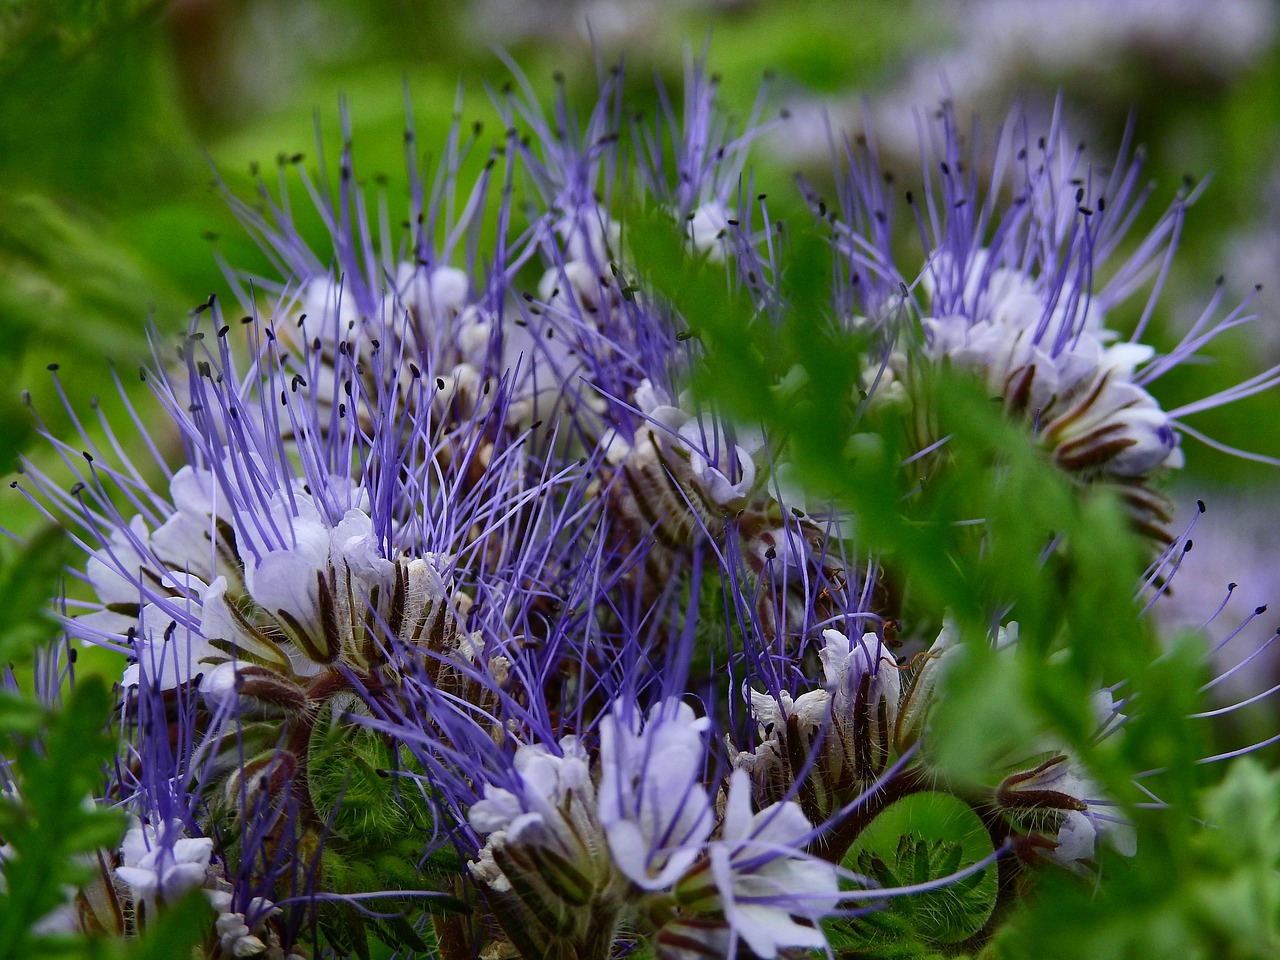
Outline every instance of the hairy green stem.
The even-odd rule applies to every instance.
[[[931,789],[930,780],[923,770],[908,767],[883,784],[830,830],[815,841],[814,854],[819,857],[837,865],[841,864],[852,845],[871,822],[895,802],[913,794]]]

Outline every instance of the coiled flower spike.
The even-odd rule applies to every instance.
[[[1016,114],[998,134],[990,157],[964,139],[947,104],[922,129],[923,191],[905,193],[906,207],[924,256],[918,267],[901,267],[894,252],[897,199],[888,195],[873,141],[846,147],[834,241],[843,265],[839,274],[841,311],[860,328],[875,330],[876,346],[868,363],[881,391],[913,387],[931,367],[943,365],[972,372],[1013,417],[1025,423],[1037,447],[1079,485],[1103,484],[1121,494],[1137,529],[1161,545],[1169,544],[1170,503],[1155,485],[1163,474],[1182,465],[1179,435],[1202,436],[1182,418],[1268,389],[1280,381],[1280,367],[1176,410],[1165,411],[1148,390],[1157,379],[1197,354],[1218,335],[1253,320],[1246,301],[1216,320],[1222,289],[1173,350],[1161,357],[1141,341],[1157,306],[1186,212],[1204,187],[1193,185],[1181,193],[1146,237],[1127,237],[1151,190],[1140,181],[1143,159],[1126,138],[1113,165],[1093,164],[1057,115],[1040,137]],[[1127,339],[1108,326],[1113,312],[1153,278],[1140,317]],[[913,413],[918,448],[931,451],[939,440],[925,396],[918,395]]]

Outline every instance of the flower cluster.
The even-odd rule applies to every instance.
[[[646,285],[629,240],[623,194],[639,196],[670,225],[671,258],[693,264],[750,304],[757,324],[786,323],[783,245],[745,166],[748,145],[771,125],[754,114],[740,130],[718,113],[714,82],[691,66],[680,115],[665,92],[653,121],[625,113],[620,72],[609,74],[585,118],[560,95],[547,116],[527,88],[497,100],[508,132],[469,191],[457,193],[479,141],[454,128],[427,187],[409,131],[410,203],[402,241],[369,224],[348,137],[334,188],[298,171],[331,234],[332,249],[313,250],[280,200],[264,187],[258,207],[232,201],[283,270],[278,278],[231,275],[243,322],[215,297],[195,311],[177,355],[142,372],[182,440],[172,452],[136,413],[131,426],[157,462],[135,465],[114,433],[81,449],[52,441],[80,479],[69,491],[30,464],[21,489],[70,527],[83,549],[83,600],[64,619],[71,636],[122,652],[120,760],[103,795],[134,818],[104,880],[131,935],[190,890],[203,890],[217,913],[203,944],[208,957],[367,953],[370,938],[417,955],[607,959],[650,945],[656,957],[781,956],[827,947],[831,925],[889,898],[944,885],[968,872],[1030,870],[1048,863],[1091,874],[1111,849],[1133,855],[1130,827],[1067,744],[1046,733],[1027,754],[1002,756],[1002,776],[963,782],[939,765],[933,742],[949,673],[984,643],[903,600],[903,572],[858,544],[850,511],[801,492],[788,465],[787,438],[767,424],[737,422],[693,387],[706,353],[677,305]],[[943,178],[910,203],[926,246],[919,271],[899,271],[875,154],[849,149],[839,212],[823,213],[838,271],[831,317],[866,347],[849,381],[849,411],[894,408],[916,452],[901,472],[947,469],[931,385],[940,372],[970,373],[1074,489],[1117,488],[1156,550],[1173,550],[1159,477],[1181,464],[1182,416],[1272,385],[1274,373],[1192,406],[1166,412],[1147,388],[1243,314],[1202,321],[1168,357],[1121,335],[1107,327],[1109,313],[1171,249],[1186,196],[1120,268],[1097,281],[1132,220],[1138,169],[1126,156],[1108,176],[1093,171],[1056,123],[1036,148],[1015,126],[999,141],[992,182],[983,193],[946,110],[933,130]],[[952,866],[900,892],[856,871],[860,834],[897,799],[948,790],[980,813],[991,835],[990,860]],[[1016,627],[993,608],[989,656],[1017,657]],[[1125,720],[1109,689],[1097,695],[1100,737]],[[996,212],[1008,174],[1015,203]]]
[[[1045,455],[1079,484],[1110,486],[1127,502],[1136,530],[1166,545],[1172,505],[1155,487],[1164,474],[1183,465],[1180,434],[1205,439],[1182,418],[1271,388],[1278,380],[1273,368],[1237,386],[1173,410],[1164,410],[1148,389],[1156,380],[1198,354],[1222,332],[1254,320],[1246,302],[1216,320],[1222,290],[1166,356],[1141,341],[1160,295],[1186,211],[1203,186],[1189,185],[1121,263],[1104,273],[1105,258],[1119,249],[1151,190],[1141,180],[1142,156],[1126,142],[1114,164],[1104,170],[1089,161],[1085,143],[1072,143],[1064,124],[1055,121],[1045,136],[1031,137],[1024,122],[1009,122],[989,155],[966,151],[951,112],[944,108],[922,198],[909,189],[904,195],[923,248],[923,263],[917,273],[903,273],[894,256],[893,203],[875,151],[848,154],[851,189],[843,190],[840,215],[832,215],[837,245],[847,266],[841,303],[855,329],[872,329],[885,346],[865,376],[888,398],[905,398],[938,366],[972,372],[1012,417],[1022,420]],[[1106,324],[1113,310],[1149,285],[1139,322],[1126,339]],[[918,448],[931,451],[941,440],[926,402],[915,418]],[[1013,196],[1013,206],[1001,213],[993,204],[1005,191]],[[901,332],[914,320],[919,336]],[[979,169],[990,170],[990,182],[983,183]]]

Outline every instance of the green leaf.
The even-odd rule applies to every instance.
[[[13,850],[3,866],[8,892],[0,898],[0,956],[35,956],[31,926],[64,903],[66,885],[77,886],[92,874],[77,858],[118,845],[124,830],[124,817],[119,811],[99,807],[90,800],[101,790],[103,769],[115,746],[105,727],[111,711],[111,698],[102,681],[93,678],[76,685],[60,710],[47,712],[47,730],[37,743],[11,730],[0,731],[0,751],[11,758],[18,793],[0,798],[0,834]]]
[[[1086,955],[1093,960],[1163,960],[1189,958],[1209,960],[1262,960],[1280,955],[1280,773],[1269,771],[1250,758],[1234,762],[1224,781],[1201,795],[1199,825],[1171,810],[1145,811],[1137,818],[1139,845],[1135,859],[1113,861],[1103,885],[1082,884],[1067,876],[1046,874],[1033,897],[1002,930],[994,945],[994,954],[1000,958],[1070,960]]]
[[[994,850],[988,833],[977,813],[964,802],[948,794],[928,792],[911,795],[892,804],[866,828],[842,863],[845,868],[874,878],[884,887],[912,886],[946,878],[990,855]],[[864,916],[829,920],[823,925],[838,956],[887,958],[928,956],[938,951],[952,952],[983,929],[994,911],[997,888],[997,870],[993,865],[977,873],[923,893],[886,898],[880,910]]]
[[[213,931],[214,913],[203,890],[193,890],[175,904],[166,905],[155,920],[150,923],[145,935],[122,952],[122,960],[174,960],[192,955],[192,950]]]
[[[50,598],[56,594],[59,580],[68,556],[68,538],[61,528],[50,525],[39,529],[33,537],[15,551],[8,551],[0,568],[0,608],[6,612],[0,627],[0,662],[18,662],[28,660],[36,645],[51,638],[57,628],[50,612]]]

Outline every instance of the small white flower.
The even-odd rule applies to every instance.
[[[588,330],[593,332],[597,329],[596,319],[603,308],[617,308],[621,302],[620,293],[608,275],[603,275],[584,260],[569,260],[562,265],[550,267],[539,281],[538,296],[552,317],[570,317],[585,324]]]
[[[670,887],[697,859],[715,823],[710,800],[702,781],[705,762],[705,735],[710,723],[706,717],[696,718],[690,705],[669,698],[653,706],[642,724],[637,714],[622,716],[618,705],[600,721],[601,753],[600,816],[616,866],[637,886],[650,891]]]
[[[122,865],[116,869],[116,876],[127,885],[134,899],[149,904],[175,901],[188,891],[204,886],[213,848],[213,840],[209,838],[187,838],[184,824],[175,818],[157,828],[149,825],[136,824],[125,834],[120,847]]]
[[[148,603],[141,612],[135,643],[136,661],[127,666],[121,681],[126,688],[137,687],[144,673],[149,684],[164,689],[172,689],[188,681],[208,668],[210,660],[221,656],[192,625],[199,621],[201,609],[192,598],[176,598],[163,604]],[[191,586],[203,594],[208,590],[193,580]]]
[[[417,323],[419,333],[428,339],[427,347],[437,331],[448,331],[453,320],[461,314],[466,304],[470,281],[465,271],[449,266],[428,267],[411,263],[400,263],[396,269],[394,293],[399,305],[412,313],[411,323]]]
[[[215,924],[215,931],[219,938],[219,945],[224,955],[236,958],[247,958],[259,956],[267,951],[267,945],[255,932],[269,917],[280,911],[269,901],[259,897],[251,900],[245,913],[231,911],[232,895],[227,890],[209,890],[205,892],[211,905],[218,914]],[[247,921],[250,917],[254,922],[252,927]]]
[[[301,314],[300,327],[302,335],[308,343],[316,339],[331,347],[338,342],[350,342],[355,339],[355,332],[361,320],[353,295],[340,284],[326,276],[313,278],[305,284],[299,297],[298,308]]]
[[[707,955],[709,950],[729,953],[735,943],[742,942],[759,958],[775,958],[786,948],[826,948],[827,942],[819,921],[837,907],[840,897],[836,867],[804,852],[812,826],[795,802],[774,803],[752,814],[750,778],[740,768],[731,774],[720,836],[708,844],[709,887],[705,873],[697,869],[682,881],[683,893],[698,913],[721,914],[723,922],[706,921],[699,916],[667,925],[658,935],[659,955],[665,958]]]
[[[823,633],[824,644],[819,656],[823,666],[826,688],[833,694],[835,709],[848,709],[857,695],[864,677],[870,675],[870,686],[866,697],[872,705],[884,700],[887,711],[887,722],[891,727],[896,720],[901,694],[901,681],[897,661],[875,633],[867,632],[859,641],[852,641],[842,632],[827,628]]]
[[[637,386],[634,397],[637,409],[645,418],[629,440],[614,433],[606,438],[608,462],[625,468],[629,483],[618,494],[624,498],[623,512],[663,515],[671,528],[689,535],[703,525],[713,531],[720,527],[729,511],[741,506],[756,486],[758,472],[755,458],[764,448],[764,436],[759,430],[746,428],[730,433],[720,419],[710,414],[695,415],[675,404],[662,388],[645,379]],[[636,505],[641,499],[646,507]]]
[[[581,261],[607,268],[612,252],[618,250],[621,238],[621,225],[610,217],[605,209],[595,204],[574,203],[570,198],[559,205],[569,211],[557,221],[554,228],[564,244],[564,261]]]
[[[832,697],[829,691],[822,689],[809,691],[794,699],[787,690],[779,690],[777,697],[748,688],[751,712],[757,723],[759,735],[763,738],[778,737],[792,718],[796,720],[801,731],[811,734],[817,731],[830,717]]]

